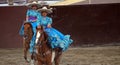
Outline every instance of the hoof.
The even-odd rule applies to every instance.
[[[32,59],[30,65],[36,65],[34,63],[34,59],[33,61]]]

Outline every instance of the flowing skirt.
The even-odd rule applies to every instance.
[[[63,34],[59,31],[54,28],[45,28],[45,31],[48,35],[48,39],[50,44],[52,48],[61,48],[63,52],[64,51],[67,50],[70,45],[73,41],[74,40],[70,39],[70,35],[65,35]]]

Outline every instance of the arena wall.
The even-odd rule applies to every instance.
[[[115,45],[118,44],[120,44],[120,4],[118,3],[114,3],[116,4],[101,4],[85,5],[81,5],[63,6],[54,6],[54,13],[53,13],[50,15],[53,19],[53,24],[52,26],[57,29],[61,31],[62,33],[66,34],[70,34],[72,39],[74,40],[74,43],[72,45],[73,47],[77,46],[88,45],[88,44],[97,45],[111,44],[111,43]],[[12,6],[8,7],[8,6],[6,7],[0,7],[0,21],[1,19],[0,26],[0,48],[21,48],[22,46],[22,38],[23,37],[19,36],[19,30],[22,24],[25,19],[26,12],[27,8],[26,6]]]

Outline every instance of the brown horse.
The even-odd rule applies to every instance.
[[[36,42],[36,53],[37,57],[38,65],[44,65],[42,64],[48,65],[52,65],[52,62],[55,61],[55,65],[59,65],[61,54],[62,56],[62,51],[58,48],[56,49],[52,49],[48,41],[48,36],[44,31],[42,26],[41,28],[39,28],[37,29]]]
[[[24,60],[25,58],[26,62],[29,62],[27,58],[27,53],[29,48],[30,48],[29,44],[30,46],[30,40],[31,40],[33,35],[32,28],[31,24],[29,23],[24,23],[24,30],[23,43],[24,55]]]

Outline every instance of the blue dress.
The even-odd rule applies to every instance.
[[[40,25],[43,26],[44,30],[48,35],[48,39],[50,44],[52,48],[61,48],[63,52],[64,51],[67,50],[69,46],[73,41],[74,40],[70,39],[70,35],[65,35],[61,33],[61,32],[52,27],[50,28],[47,27],[47,25],[52,24],[52,19],[49,17],[41,17],[41,20]]]
[[[41,14],[39,12],[35,10],[29,9],[28,11],[27,9],[27,14],[26,14],[28,17],[28,21],[26,22],[30,22],[32,26],[33,33],[34,33],[32,38],[30,42],[30,49],[29,50],[31,54],[33,51],[34,46],[35,46],[36,32],[36,27],[41,23],[39,22],[41,18]],[[22,36],[24,35],[24,29],[23,24],[20,30],[19,34]],[[36,19],[38,20],[33,22],[33,20],[36,20]]]

